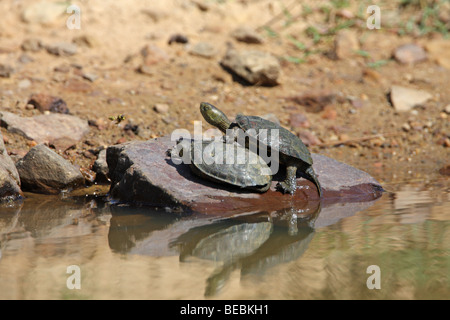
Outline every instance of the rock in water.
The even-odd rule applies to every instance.
[[[41,144],[32,148],[16,165],[22,184],[22,190],[40,193],[53,194],[57,194],[64,190],[77,188],[84,185],[84,179],[79,169],[53,151],[45,145]]]
[[[255,210],[277,210],[283,208],[318,200],[318,194],[315,186],[309,181],[303,178],[297,178],[297,184],[298,188],[294,196],[281,194],[275,187],[277,182],[284,179],[284,171],[282,167],[280,178],[276,175],[268,192],[261,194],[253,193],[203,180],[192,174],[188,166],[184,164],[175,165],[166,153],[168,149],[172,148],[176,143],[167,136],[143,142],[131,142],[112,146],[107,149],[107,160],[111,182],[110,194],[113,198],[130,203],[141,203],[165,207],[180,206],[186,209],[205,213],[218,214],[226,212],[239,213]],[[331,203],[372,200],[381,196],[383,190],[380,184],[367,173],[345,164],[324,156],[312,154],[314,163],[313,167],[323,188],[323,197],[322,201]]]
[[[0,130],[0,202],[4,200],[12,199],[16,199],[22,196],[22,192],[20,188],[20,178],[13,161],[9,156],[7,152],[3,141],[3,137]]]
[[[251,50],[239,52],[230,48],[221,62],[222,66],[245,80],[251,84],[258,85],[273,86],[279,83],[278,79],[280,75],[281,71],[280,65],[277,58],[269,53],[256,50]]]

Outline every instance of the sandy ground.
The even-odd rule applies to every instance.
[[[439,63],[439,55],[448,55],[448,51],[428,53],[428,60],[413,65],[401,64],[392,58],[393,51],[402,44],[413,43],[425,48],[430,42],[443,40],[442,33],[432,33],[425,36],[399,35],[395,28],[382,25],[381,30],[368,30],[364,21],[351,28],[358,36],[360,53],[341,59],[332,58],[335,36],[324,36],[316,44],[304,31],[311,26],[330,26],[342,12],[326,1],[303,1],[299,6],[293,1],[232,1],[132,0],[128,1],[73,1],[80,9],[80,29],[68,29],[66,23],[72,14],[64,13],[45,22],[26,21],[26,12],[39,1],[1,1],[0,8],[3,13],[0,23],[0,63],[15,69],[9,77],[0,78],[0,109],[24,116],[40,114],[26,105],[32,93],[41,93],[59,97],[66,101],[71,114],[90,121],[90,133],[74,147],[60,153],[82,168],[90,168],[99,149],[112,144],[133,140],[144,140],[168,134],[179,127],[193,131],[193,121],[202,120],[198,107],[201,101],[208,101],[218,106],[232,118],[237,112],[258,115],[274,114],[284,126],[297,133],[310,136],[311,151],[329,156],[367,171],[395,190],[397,184],[421,178],[426,183],[437,180],[445,184],[446,178],[437,171],[449,163],[449,120],[445,108],[450,102],[450,70]],[[219,64],[229,46],[240,49],[253,49],[269,52],[279,58],[282,72],[279,85],[272,87],[241,85]],[[387,96],[392,84],[428,91],[433,97],[422,106],[407,112],[396,112]],[[24,51],[21,47],[26,39],[38,39],[44,46],[62,42],[77,44],[77,52],[69,56],[56,56],[44,50]],[[2,128],[7,148],[16,158],[26,153],[33,143]],[[290,98],[307,94],[335,93],[338,99],[324,107],[317,103],[310,107],[298,104]],[[248,26],[259,31],[264,40],[264,44],[250,44],[236,41],[229,33],[240,26]],[[216,53],[211,59],[190,54],[188,50],[199,41],[213,44]],[[140,50],[151,45],[153,61],[147,61],[147,73],[137,71],[144,61]],[[305,51],[296,46],[292,38],[304,44],[309,54],[302,63],[295,63],[292,58],[304,58]],[[364,2],[350,2],[347,13],[364,9]],[[309,122],[300,127],[290,120],[299,113]],[[188,43],[167,43],[175,34],[186,36]],[[383,13],[396,8],[393,4],[379,1]],[[326,5],[331,8],[331,21],[326,21],[324,11],[319,9]],[[120,124],[107,118],[122,114],[126,117]],[[395,19],[408,20],[410,12],[399,12]],[[166,104],[169,110],[155,111],[155,104]],[[334,145],[336,141],[347,141],[345,145]],[[305,8],[312,8],[311,13],[305,15]],[[259,26],[269,25],[271,32]],[[95,79],[86,79],[86,75],[94,75]],[[205,123],[204,130],[211,127]]]

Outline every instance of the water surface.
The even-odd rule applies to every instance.
[[[20,205],[0,208],[0,299],[288,299],[450,299],[450,203],[447,179],[427,184],[411,183],[396,187],[396,193],[387,193],[374,202],[339,204],[324,207],[317,205],[308,211],[293,208],[277,212],[255,212],[225,219],[196,215],[183,216],[163,209],[127,207],[104,202],[102,197],[96,198],[49,196],[27,194],[27,199]],[[67,280],[73,274],[66,269],[73,265],[79,267],[81,289],[69,289]],[[366,271],[369,266],[379,266],[379,289],[368,289],[367,280],[373,274]]]

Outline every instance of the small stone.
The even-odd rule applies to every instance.
[[[168,43],[170,46],[173,43],[178,43],[185,44],[189,42],[188,38],[185,36],[181,34],[174,34],[169,38]]]
[[[447,164],[447,165],[439,169],[439,173],[442,175],[450,176],[450,164]]]
[[[96,173],[96,177],[95,181],[99,183],[106,183],[110,182],[110,180],[108,176],[109,172],[108,171],[108,165],[106,161],[106,149],[104,149],[99,152],[97,160],[95,161],[92,170]]]
[[[286,98],[288,100],[293,102],[306,108],[307,111],[315,113],[323,111],[326,107],[334,104],[341,101],[341,97],[337,93],[331,92],[327,90],[320,90],[318,91],[314,91]]]
[[[339,59],[345,59],[354,57],[356,53],[360,48],[357,33],[352,30],[343,29],[345,30],[341,30],[336,34],[334,52],[335,56]]]
[[[78,46],[82,46],[86,47],[91,48],[98,46],[98,44],[97,40],[93,37],[89,35],[82,35],[73,38],[72,42]]]
[[[22,18],[25,22],[30,23],[38,23],[47,25],[55,22],[62,14],[66,12],[67,4],[60,2],[55,2],[41,1],[39,2],[30,4],[25,7],[22,13]]]
[[[85,182],[88,186],[89,185],[95,184],[94,183],[96,179],[96,173],[93,171],[85,168],[81,168],[79,169],[81,173],[85,180]]]
[[[321,143],[320,139],[317,138],[313,133],[309,131],[303,130],[298,133],[298,137],[302,140],[305,145],[310,146],[316,145]]]
[[[85,73],[81,76],[85,79],[91,82],[94,82],[97,78],[98,80],[98,75],[91,73]]]
[[[14,69],[10,66],[2,64],[0,64],[0,77],[9,78],[14,71]]]
[[[236,40],[247,43],[254,44],[260,44],[264,42],[263,38],[254,30],[250,27],[242,26],[232,31],[231,36],[235,38]]]
[[[394,54],[393,54],[395,59],[399,62],[403,64],[414,64],[423,61],[427,59],[427,56],[425,50],[421,47],[417,45],[413,44],[405,44],[395,49]]]
[[[147,16],[153,20],[153,22],[158,22],[168,17],[169,16],[167,12],[159,10],[152,8],[149,8],[141,10],[142,13]]]
[[[26,89],[30,87],[31,85],[31,81],[27,79],[25,79],[20,81],[19,80],[18,87],[20,89]]]
[[[444,112],[448,114],[450,114],[450,104],[448,105],[444,108]]]
[[[206,58],[211,58],[216,54],[216,50],[214,46],[212,44],[205,42],[200,42],[196,44],[189,50],[190,54]]]
[[[337,17],[338,16],[347,19],[353,19],[355,16],[352,11],[351,11],[347,9],[341,9],[336,12]]]
[[[44,113],[46,111],[51,111],[49,112],[68,114],[69,110],[65,101],[61,98],[41,93],[37,94],[32,94],[27,104],[32,104],[35,108]]]
[[[59,56],[70,56],[76,54],[77,50],[77,46],[75,44],[62,42],[63,43],[57,43],[46,47],[48,53]]]
[[[64,190],[84,186],[84,179],[81,173],[76,167],[49,148],[42,144],[32,148],[16,165],[22,184],[22,189],[27,191],[51,194],[57,194]]]
[[[278,59],[269,53],[255,50],[248,50],[239,52],[235,50],[230,49],[221,61],[221,65],[228,70],[242,78],[251,84],[274,86],[280,83],[278,79],[281,73],[281,68]]]
[[[326,107],[325,108],[321,116],[322,119],[333,120],[335,120],[337,117],[337,112],[334,107],[334,106],[331,105]]]
[[[411,126],[407,123],[405,123],[402,125],[402,129],[406,132],[410,131],[411,130]]]
[[[140,52],[142,57],[143,57],[143,65],[145,66],[149,66],[162,62],[168,61],[169,57],[167,53],[163,50],[155,45],[149,44],[142,48]]]
[[[27,51],[36,52],[42,49],[44,47],[39,39],[31,38],[29,39],[27,39],[22,43],[21,48],[23,51]]]
[[[446,39],[438,39],[436,40],[427,41],[427,42],[425,46],[431,61],[432,60],[436,61],[439,65],[445,68],[450,70],[450,55],[447,53],[450,52],[450,42]]]
[[[413,89],[399,86],[391,86],[390,99],[396,111],[401,112],[407,111],[411,110],[414,106],[422,105],[430,99],[432,98],[432,95],[426,91]]]
[[[446,148],[450,147],[450,139],[449,138],[445,138],[444,141],[443,145],[445,146],[443,147],[448,147]]]
[[[292,113],[290,116],[290,123],[291,127],[296,128],[300,127],[301,128],[308,128],[310,127],[310,123],[305,115],[301,113]]]
[[[363,75],[365,80],[366,79],[376,82],[381,82],[382,78],[381,74],[375,70],[370,68],[367,68],[363,70]]]
[[[169,111],[169,106],[168,104],[158,103],[156,104],[155,104],[153,109],[158,113],[163,114],[167,114]]]

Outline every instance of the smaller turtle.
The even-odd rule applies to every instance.
[[[275,123],[256,116],[245,116],[241,114],[237,115],[234,123],[231,122],[224,113],[214,106],[206,102],[200,103],[200,111],[206,121],[219,129],[233,140],[237,138],[240,129],[247,133],[252,131],[256,132],[254,136],[258,145],[262,144],[269,148],[272,152],[278,152],[280,163],[286,165],[286,176],[285,180],[277,184],[277,188],[284,193],[295,194],[296,186],[296,175],[297,171],[303,172],[307,179],[316,185],[320,198],[322,195],[322,190],[320,184],[312,166],[313,162],[311,155],[308,149],[298,137],[286,129]],[[260,130],[277,130],[279,139],[275,143],[267,136],[260,135]],[[230,128],[232,133],[230,135]]]
[[[175,148],[170,151],[171,155],[183,157],[184,150],[190,150],[189,164],[191,171],[196,175],[200,177],[217,183],[230,185],[263,193],[267,191],[270,187],[272,179],[271,171],[263,159],[256,154],[236,143],[225,143],[222,141],[211,141],[207,140],[195,141],[182,140],[178,142],[175,152]],[[181,144],[181,151],[179,148]]]

